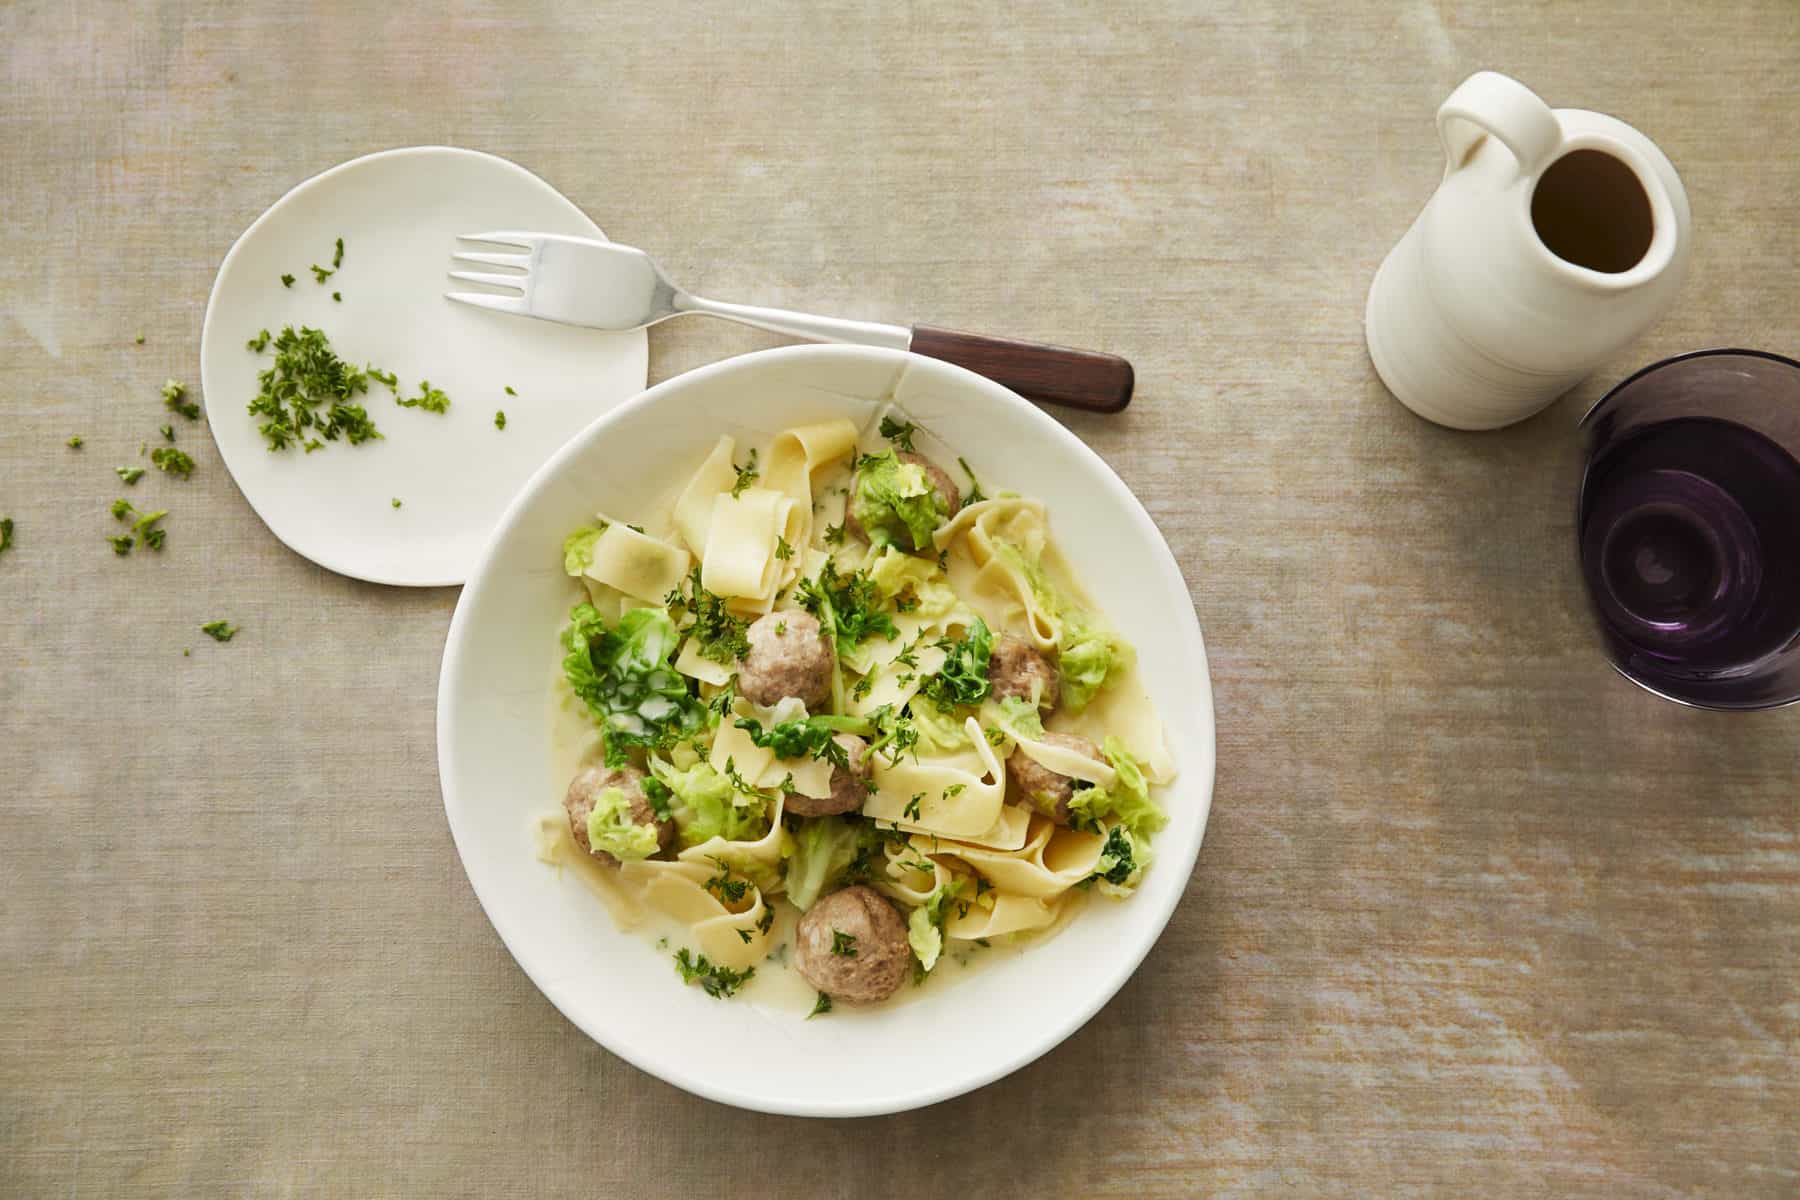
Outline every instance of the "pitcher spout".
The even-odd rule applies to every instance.
[[[1533,185],[1527,215],[1526,239],[1539,269],[1586,292],[1614,294],[1648,288],[1674,289],[1684,271],[1690,218],[1684,190],[1671,163],[1648,139],[1629,126],[1606,115],[1579,110],[1558,111],[1567,136],[1557,156],[1545,166]]]

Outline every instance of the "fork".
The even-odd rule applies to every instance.
[[[689,312],[718,316],[801,339],[877,346],[921,354],[973,370],[1033,400],[1102,413],[1119,412],[1130,402],[1134,381],[1132,364],[1118,356],[921,325],[906,326],[850,320],[714,301],[685,292],[670,281],[646,251],[616,243],[562,235],[503,231],[464,235],[459,240],[513,248],[508,251],[458,250],[451,257],[459,263],[506,269],[502,272],[450,270],[451,279],[506,291],[446,292],[446,299],[497,311],[616,332],[643,328]]]

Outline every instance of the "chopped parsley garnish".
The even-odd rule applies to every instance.
[[[72,449],[80,449],[84,443],[84,439],[79,435],[74,435],[67,439],[66,445]]]
[[[850,768],[848,753],[844,746],[835,740],[835,734],[854,728],[868,728],[861,719],[822,715],[784,721],[766,729],[754,718],[741,718],[736,723],[736,727],[746,731],[756,747],[773,749],[777,758],[788,759],[807,757],[822,759],[846,770]]]
[[[898,631],[892,620],[880,607],[882,600],[880,591],[864,571],[840,576],[833,560],[828,558],[816,579],[803,579],[799,585],[799,600],[806,610],[818,618],[832,637],[840,657],[850,653],[866,638],[878,633],[890,639],[897,636]]]
[[[776,560],[786,561],[792,558],[793,549],[782,535],[778,535],[775,556]]]
[[[847,882],[856,882],[865,881],[873,876],[875,868],[873,857],[882,842],[870,844],[866,842],[858,847],[850,862],[844,869],[844,877]]]
[[[0,517],[0,554],[12,547],[15,524],[14,519],[10,517]]]
[[[747,781],[736,768],[734,760],[728,756],[725,764],[724,775],[738,793],[767,802],[772,802],[778,797],[775,793],[762,791]],[[784,780],[779,790],[785,790],[792,776]]]
[[[747,465],[740,467],[733,465],[736,474],[736,479],[730,493],[733,497],[738,497],[761,476],[757,468],[758,451],[753,447],[749,453]]]
[[[199,405],[186,399],[186,390],[184,385],[172,378],[166,381],[160,392],[166,408],[179,414],[190,420],[197,420],[200,414]]]
[[[517,392],[509,385],[503,387],[503,389],[506,395],[511,396],[517,396]]]
[[[444,392],[431,386],[427,379],[420,384],[421,395],[413,398],[401,398],[396,393],[396,402],[402,407],[421,408],[434,413],[441,414],[446,413],[451,401]]]
[[[991,692],[988,670],[992,649],[992,634],[984,620],[977,617],[966,638],[958,641],[941,640],[938,645],[947,650],[947,657],[940,671],[925,681],[920,690],[941,712],[950,713],[959,705],[977,705]]]
[[[829,545],[840,545],[844,543],[846,535],[846,527],[841,521],[839,524],[827,527],[823,534],[823,540]]]
[[[735,673],[730,679],[706,705],[715,723],[726,718],[732,711],[736,696],[736,677]],[[704,754],[706,747],[700,745],[696,747],[697,752]]]
[[[145,473],[145,469],[141,467],[127,467],[121,466],[115,468],[115,472],[127,486],[134,486]]]
[[[266,329],[261,329],[258,334],[246,341],[246,348],[255,353],[260,353],[267,348],[271,337],[270,332]]]
[[[832,1010],[832,999],[830,995],[821,991],[817,993],[817,1000],[807,1019],[818,1015],[829,1014]]]
[[[399,389],[399,380],[396,373],[382,371],[370,364],[365,368],[365,372],[369,377],[387,386],[397,397]]]
[[[757,928],[760,933],[767,935],[772,927],[775,919],[775,913],[772,907],[765,904],[763,914],[757,921]]]
[[[134,524],[132,532],[151,550],[160,551],[163,547],[167,532],[154,526],[167,515],[166,509],[154,512],[140,515]]]
[[[341,292],[335,290],[332,294],[332,298],[334,302],[341,302],[342,299]]]
[[[249,414],[265,418],[259,429],[272,452],[282,450],[297,442],[309,443],[346,439],[353,445],[382,437],[364,407],[352,402],[355,396],[367,391],[370,372],[350,365],[339,358],[321,330],[286,326],[273,340],[275,364],[259,374],[260,394],[247,404]],[[269,344],[262,334],[248,344],[257,351]]]
[[[159,427],[159,430],[168,442],[175,442],[175,435],[172,425],[166,424]]]
[[[324,268],[314,264],[308,267],[313,274],[317,284],[322,285],[330,277],[336,273],[334,269]]]
[[[920,805],[925,795],[924,791],[913,795],[903,808],[903,818],[916,822],[921,819]]]
[[[214,620],[201,625],[200,629],[210,637],[219,642],[229,642],[239,631],[239,627],[233,626],[224,620]]]
[[[497,410],[494,417],[494,424],[497,430],[503,431],[506,428],[507,422],[506,414],[502,410]]]
[[[344,241],[342,237],[338,237],[335,241],[334,255],[332,262],[332,266],[334,270],[340,267],[344,256]]]
[[[737,971],[713,965],[704,954],[695,956],[684,946],[675,956],[676,967],[684,983],[691,984],[698,982],[707,995],[717,998],[729,998],[755,975],[755,967]]]
[[[946,800],[951,799],[959,795],[966,790],[966,784],[958,783],[946,788],[942,793],[942,798]]]
[[[111,513],[115,519],[123,520],[135,512],[134,506],[127,500],[122,497],[114,501],[110,509]]]
[[[158,448],[150,454],[151,462],[158,468],[166,473],[180,476],[184,479],[190,478],[196,464],[193,458],[185,452],[172,446]]]
[[[284,288],[291,288],[295,281],[295,276],[290,273],[284,273],[280,276],[280,280]]]
[[[959,456],[957,461],[970,480],[970,489],[963,501],[964,505],[970,505],[981,502],[987,499],[975,474],[968,464],[965,458]]]
[[[398,509],[402,507],[402,502],[398,497],[391,499],[391,508]]]
[[[882,753],[890,764],[897,764],[905,754],[915,748],[919,739],[919,734],[910,715],[903,709],[897,710],[891,705],[881,705],[866,715],[875,728],[876,736],[870,743],[868,753]]]
[[[111,544],[116,555],[122,556],[129,555],[136,540],[129,534],[108,537],[106,540]]]
[[[918,427],[910,422],[898,422],[890,416],[883,416],[879,428],[880,435],[905,452],[916,452],[912,441]]]
[[[832,932],[832,944],[829,952],[834,956],[843,957],[857,957],[857,938],[834,928]]]
[[[146,340],[144,333],[140,332],[135,335],[134,341],[136,345],[144,345]]]
[[[684,598],[678,590],[666,599],[666,606],[673,610],[682,610],[691,615],[692,621],[684,630],[695,642],[700,656],[722,665],[734,664],[748,653],[747,622],[732,614],[723,598],[711,592],[702,585],[700,567],[694,567],[689,576],[689,592]]]
[[[852,687],[852,698],[862,700],[871,694],[874,686],[874,675],[867,675],[857,680]]]
[[[714,893],[723,903],[734,904],[743,900],[750,886],[747,880],[731,878],[729,865],[716,858],[712,858],[718,871],[702,885],[707,890]]]

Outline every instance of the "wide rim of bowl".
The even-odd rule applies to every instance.
[[[1216,776],[1216,716],[1203,634],[1187,583],[1161,531],[1132,491],[1093,449],[1061,424],[1004,386],[956,365],[902,351],[857,346],[804,344],[767,349],[725,359],[661,382],[592,421],[539,468],[507,505],[462,592],[450,624],[440,676],[436,730],[439,772],[446,817],[464,871],[490,923],[524,973],[559,1012],[592,1040],[638,1069],[693,1094],[738,1108],[780,1115],[841,1118],[884,1115],[921,1108],[966,1094],[1015,1072],[1049,1053],[1095,1016],[1134,975],[1162,935],[1189,885],[1208,823]],[[1145,908],[1135,944],[1115,971],[1039,1035],[1017,1050],[962,1076],[870,1100],[856,1097],[801,1103],[763,1097],[715,1082],[676,1063],[623,1043],[600,1021],[588,1019],[576,992],[548,980],[520,953],[512,925],[471,870],[457,819],[462,805],[449,745],[462,679],[462,650],[470,634],[471,599],[486,590],[489,566],[523,514],[567,464],[612,427],[706,379],[755,368],[759,363],[779,358],[828,360],[844,356],[890,362],[898,366],[914,363],[989,395],[1024,421],[1088,461],[1098,484],[1110,491],[1151,547],[1158,582],[1182,597],[1188,617],[1178,631],[1193,662],[1204,694],[1194,697],[1202,728],[1200,779],[1192,781],[1199,808],[1194,836],[1177,857],[1158,857],[1158,868],[1179,870],[1181,882],[1154,908]]]

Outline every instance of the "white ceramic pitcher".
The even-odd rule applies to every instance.
[[[1534,92],[1507,76],[1484,70],[1465,80],[1440,107],[1436,119],[1447,159],[1445,177],[1414,223],[1380,266],[1368,297],[1364,328],[1371,358],[1384,383],[1398,399],[1425,418],[1460,429],[1489,429],[1520,421],[1547,406],[1656,320],[1670,306],[1686,269],[1690,243],[1690,214],[1684,189],[1671,163],[1647,137],[1613,117],[1580,109],[1550,109]]]

